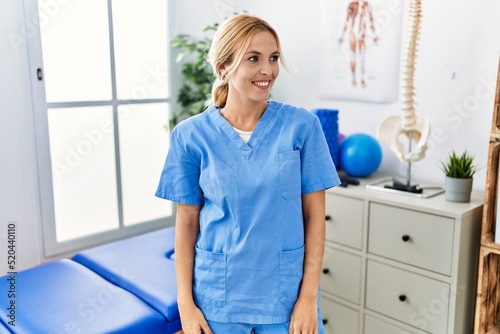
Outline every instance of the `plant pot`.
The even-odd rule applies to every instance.
[[[473,178],[459,178],[445,177],[445,199],[449,201],[456,202],[469,202],[471,195],[473,182]]]

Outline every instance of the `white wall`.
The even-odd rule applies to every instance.
[[[500,51],[500,21],[497,16],[500,11],[500,0],[434,0],[423,2],[423,15],[421,43],[417,59],[416,85],[417,117],[429,117],[432,130],[428,152],[425,158],[413,165],[413,178],[424,183],[444,184],[444,178],[438,164],[454,149],[460,152],[466,148],[476,155],[478,164],[483,167],[476,175],[473,188],[484,189],[485,185],[488,144],[491,126],[497,68]],[[346,135],[359,132],[375,135],[377,127],[388,115],[400,115],[399,103],[377,104],[335,100],[323,100],[319,98],[318,89],[322,68],[322,56],[325,52],[322,28],[322,2],[327,0],[290,1],[284,0],[264,1],[236,0],[178,0],[178,17],[187,18],[177,26],[182,32],[196,34],[205,25],[221,19],[221,14],[230,15],[232,10],[243,10],[263,17],[275,27],[280,35],[287,63],[298,70],[293,74],[282,71],[273,92],[273,98],[289,103],[300,105],[310,109],[321,108],[339,109],[339,131]],[[383,143],[383,160],[379,171],[396,176],[405,176],[405,167]],[[452,69],[458,70],[458,79],[451,79]],[[199,14],[193,15],[192,8],[200,9]],[[408,0],[400,2],[406,7]]]
[[[35,73],[28,73],[28,55],[25,43],[16,44],[10,42],[14,36],[24,36],[24,25],[23,1],[15,0],[2,0],[2,17],[0,21],[0,62],[1,66],[0,85],[0,231],[1,238],[0,253],[0,276],[6,272],[7,250],[5,240],[6,226],[7,222],[16,222],[18,226],[17,235],[17,247],[16,270],[21,270],[39,264],[41,255],[41,230],[35,149],[34,126],[32,117],[31,96],[29,76]]]

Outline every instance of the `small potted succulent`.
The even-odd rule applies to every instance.
[[[441,167],[445,175],[445,196],[446,200],[454,202],[469,202],[472,190],[473,178],[474,175],[478,169],[476,164],[473,162],[475,157],[466,150],[461,154],[457,154],[454,150],[449,156],[447,161],[441,163]]]

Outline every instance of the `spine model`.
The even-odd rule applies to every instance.
[[[414,78],[416,70],[416,61],[418,48],[420,37],[420,25],[422,21],[422,11],[421,0],[411,0],[409,4],[406,39],[407,39],[402,68],[401,104],[402,116],[389,116],[380,124],[377,130],[377,138],[381,141],[387,143],[389,147],[396,155],[401,162],[414,162],[420,160],[425,156],[425,152],[427,148],[427,142],[430,132],[430,125],[427,117],[418,119],[416,114],[415,101],[415,87]],[[403,143],[399,140],[402,134],[406,135],[407,142]]]
[[[421,0],[414,0],[411,1],[408,14],[407,41],[402,71],[401,103],[402,113],[402,125],[404,130],[409,131],[416,129],[417,122],[415,104],[415,90],[414,79],[416,60],[420,35],[420,26],[422,14]]]

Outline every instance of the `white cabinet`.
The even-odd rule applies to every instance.
[[[367,265],[366,292],[365,308],[378,312],[407,324],[422,328],[433,334],[447,333],[447,318],[450,305],[448,297],[450,296],[450,284],[390,265],[377,262],[373,260],[368,260]]]
[[[363,180],[359,186],[339,187],[326,191],[326,243],[321,282],[321,310],[324,318],[326,334],[470,334],[473,330],[477,267],[483,198],[483,192],[474,191],[470,203],[455,203],[446,201],[443,195],[425,199],[382,192],[365,188],[367,182],[373,181],[377,177]]]
[[[323,321],[325,329],[325,333],[359,333],[359,311],[332,300],[327,297],[323,297],[321,300],[321,306],[322,312],[327,309],[327,313],[323,315]]]
[[[324,264],[320,283],[324,291],[354,303],[359,305],[361,301],[361,278],[362,260],[360,256],[358,255],[343,251],[339,249],[334,249],[329,247],[325,249]],[[341,271],[337,270],[334,268],[345,268]]]
[[[363,209],[364,201],[347,197],[335,196],[326,196],[326,219],[327,223],[326,230],[326,239],[341,244],[360,250],[362,248],[363,240],[363,219],[364,211]]]
[[[370,203],[368,246],[368,252],[374,254],[446,275],[451,275],[452,257],[454,234],[454,219],[447,217],[433,215],[421,212],[374,203]]]

